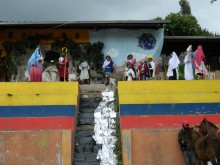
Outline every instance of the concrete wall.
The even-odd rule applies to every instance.
[[[123,164],[130,165],[169,165],[173,164],[184,165],[184,160],[177,141],[177,135],[183,121],[188,120],[191,125],[199,124],[205,116],[210,121],[216,124],[220,124],[220,80],[198,80],[188,81],[182,80],[184,81],[144,81],[122,82],[118,82],[118,88],[120,112],[120,119],[123,159]]]
[[[0,139],[0,164],[6,164],[10,165],[19,164],[26,164],[37,165],[41,164],[50,165],[71,165],[74,148],[74,138],[77,118],[78,104],[78,83],[70,82],[66,82],[34,83],[29,82],[25,83],[0,83]]]

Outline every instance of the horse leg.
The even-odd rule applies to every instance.
[[[206,161],[202,161],[202,164],[204,165],[208,165],[208,162]]]
[[[215,157],[211,159],[210,160],[212,164],[213,165],[218,165],[218,163],[216,161]]]
[[[218,165],[220,165],[220,139],[218,137],[218,140],[216,144],[216,156]]]

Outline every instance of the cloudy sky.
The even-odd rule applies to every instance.
[[[149,20],[159,16],[164,19],[168,14],[172,12],[176,13],[176,12],[180,11],[179,0],[0,0],[0,21],[66,21],[105,20]],[[219,19],[220,15],[220,0],[215,1],[212,5],[210,2],[212,0],[188,0],[190,4],[192,13],[197,19],[202,28],[205,28],[212,32],[216,32],[220,33],[220,23]]]

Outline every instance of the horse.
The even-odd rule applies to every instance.
[[[215,135],[219,138],[220,138],[220,129],[214,124],[204,118],[201,122],[199,126],[200,128],[200,130],[199,131],[204,135],[210,134]]]
[[[201,135],[199,132],[198,128],[194,127],[187,129],[188,135],[188,139],[195,153],[196,159],[196,165],[207,165],[207,162],[210,161],[214,165],[220,165],[219,158],[220,155],[219,150],[220,146],[219,139],[214,135],[208,134],[205,136]],[[216,160],[217,157],[217,161]],[[216,162],[218,161],[218,163]]]

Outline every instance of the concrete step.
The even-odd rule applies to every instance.
[[[94,130],[94,126],[92,125],[81,125],[77,126],[77,128],[78,132],[80,130]]]

